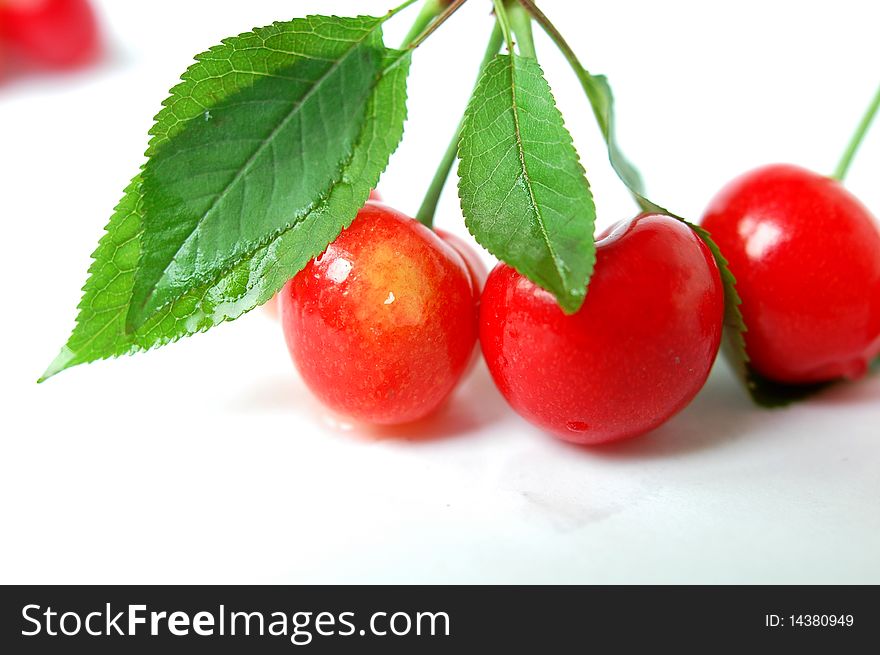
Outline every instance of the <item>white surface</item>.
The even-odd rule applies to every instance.
[[[122,190],[140,162],[151,116],[193,54],[232,33],[304,12],[381,12],[390,1],[101,2],[113,57],[102,69],[69,77],[18,81],[0,87],[0,217],[3,225],[2,434],[0,445],[0,582],[880,582],[880,376],[839,388],[796,408],[768,413],[752,408],[722,363],[692,406],[657,432],[636,442],[594,451],[568,447],[536,431],[508,409],[480,367],[442,415],[415,430],[371,434],[332,422],[309,396],[293,372],[277,325],[260,312],[154,353],[70,370],[40,387],[33,382],[70,333],[88,258]],[[644,171],[654,198],[694,217],[729,178],[753,166],[783,159],[830,172],[876,85],[876,2],[741,2],[731,5],[700,2],[545,2],[545,9],[564,29],[589,68],[609,74],[617,94],[622,144]],[[407,136],[379,187],[388,202],[412,213],[463,108],[489,26],[488,0],[472,0],[415,58]],[[586,102],[573,78],[545,39],[538,37],[539,54],[588,169],[603,225],[634,214],[634,208],[610,171]],[[852,171],[848,185],[879,213],[880,129],[873,129]],[[438,224],[462,231],[454,192],[445,195]],[[413,15],[412,11],[393,24],[391,42],[401,37]]]

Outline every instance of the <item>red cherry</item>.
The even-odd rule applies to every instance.
[[[473,287],[478,295],[484,286],[488,273],[487,267],[475,250],[466,240],[454,234],[438,228],[434,228],[436,234],[455,250],[462,258],[467,268]]]
[[[95,57],[99,48],[98,30],[94,14],[88,0],[3,0],[0,4],[0,37],[20,52],[22,56],[45,66],[62,68],[73,67],[86,63]]]
[[[441,229],[433,228],[436,234],[459,254],[467,269],[476,300],[478,304],[480,296],[488,275],[487,267],[476,251],[465,239]],[[476,366],[480,358],[480,348],[475,348],[465,373],[469,374]]]
[[[747,351],[753,367],[764,376],[783,383],[811,383],[843,377],[854,378],[864,375],[871,360],[880,353],[880,229],[868,210],[837,181],[792,165],[773,165],[754,170],[731,182],[711,203],[702,222],[729,261],[742,301],[741,309],[748,330],[745,335]]]
[[[573,315],[564,314],[552,296],[503,263],[491,271],[481,300],[480,339],[484,356],[497,386],[515,411],[533,423],[567,441],[591,445],[637,436],[659,426],[688,404],[703,386],[719,349],[723,319],[723,289],[718,269],[708,248],[686,225],[668,216],[646,214],[618,224],[597,243],[597,263],[583,307]]]
[[[262,308],[269,317],[276,319],[280,318],[280,292],[275,294],[272,298],[263,305]],[[381,202],[381,196],[375,189],[371,190],[368,198],[368,202]]]
[[[342,232],[320,257],[312,261],[283,288],[281,299],[283,328],[292,359],[312,392],[333,410],[375,424],[396,424],[418,420],[438,408],[453,390],[467,366],[476,343],[477,329],[476,299],[466,269],[459,255],[431,230],[412,218],[379,203],[367,203],[350,227]]]

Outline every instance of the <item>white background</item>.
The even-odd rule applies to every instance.
[[[395,1],[157,0],[99,3],[110,55],[99,68],[69,76],[14,80],[0,86],[0,198],[2,290],[0,496],[0,582],[880,582],[880,376],[837,388],[799,407],[769,412],[753,408],[721,362],[701,395],[686,411],[648,437],[597,451],[566,446],[530,427],[508,409],[481,366],[462,387],[444,413],[420,426],[385,433],[358,428],[328,416],[310,397],[293,370],[277,325],[261,312],[150,354],[73,369],[38,387],[34,382],[69,334],[91,251],[125,185],[141,163],[151,117],[194,53],[250,27],[311,12],[380,13]],[[859,2],[569,2],[545,0],[545,11],[561,26],[589,69],[609,74],[618,99],[621,142],[646,176],[652,197],[683,214],[695,217],[729,178],[759,164],[786,160],[829,173],[878,84],[877,2]],[[413,213],[467,99],[491,23],[488,0],[471,0],[415,57],[405,140],[379,185],[387,202]],[[601,225],[632,216],[636,209],[610,171],[586,101],[563,61],[540,34],[538,53],[579,148],[595,192]],[[880,212],[880,129],[872,130],[847,183],[875,212]],[[438,225],[464,232],[454,191],[442,201]],[[397,44],[416,13],[412,9],[388,27],[389,44]]]

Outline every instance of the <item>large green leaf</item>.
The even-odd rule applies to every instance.
[[[232,319],[269,299],[312,258],[320,254],[342,229],[351,223],[357,211],[364,203],[401,139],[406,112],[406,81],[409,68],[409,54],[388,50],[385,56],[383,76],[379,79],[367,103],[364,124],[340,179],[309,213],[215,280],[190,289],[181,297],[164,306],[133,333],[126,332],[126,318],[133,292],[135,273],[139,262],[143,212],[140,174],[129,186],[93,256],[76,326],[68,342],[43,375],[42,380],[75,365],[157,347]]]
[[[582,305],[595,260],[594,231],[595,209],[590,188],[569,134],[539,64],[533,59],[512,54],[496,56],[485,69],[466,111],[459,148],[459,195],[467,226],[480,244],[534,282],[554,294],[563,310],[573,313]]]
[[[185,294],[188,290],[211,281],[307,215],[340,178],[363,124],[366,102],[380,71],[383,48],[380,17],[344,18],[313,16],[265,27],[234,37],[196,57],[196,63],[188,69],[157,117],[142,179],[143,225],[141,261],[137,271],[127,327],[138,328],[159,308]]]

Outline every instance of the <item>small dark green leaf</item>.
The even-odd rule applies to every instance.
[[[736,289],[736,280],[729,268],[727,260],[711,237],[710,233],[701,227],[685,221],[709,247],[719,267],[725,294],[725,337],[723,353],[745,386],[754,402],[759,405],[769,408],[786,406],[793,402],[802,400],[828,387],[827,383],[804,385],[788,385],[779,383],[762,376],[749,365],[744,336],[747,329],[739,308],[741,299]]]
[[[578,75],[591,103],[595,116],[608,147],[609,158],[615,171],[629,189],[640,195],[645,193],[643,180],[638,170],[623,154],[616,140],[614,105],[613,93],[605,75],[592,75],[582,68],[578,68]]]
[[[832,386],[835,382],[827,382],[797,385],[783,384],[764,377],[747,364],[747,373],[746,382],[749,393],[755,403],[766,408],[776,408],[785,407],[795,402],[805,400],[818,393]],[[725,354],[730,362],[734,364],[739,361],[737,352],[726,349]]]
[[[466,111],[459,149],[459,195],[467,226],[480,244],[534,282],[554,294],[563,310],[573,313],[582,305],[595,260],[594,230],[595,208],[589,185],[568,131],[537,61],[516,55],[497,55],[485,69]]]
[[[366,101],[379,75],[383,50],[380,17],[340,18],[313,16],[260,28],[233,38],[198,56],[157,116],[145,169],[142,174],[143,220],[142,248],[128,320],[129,330],[140,327],[153,312],[195,287],[211,281],[309,213],[339,179],[363,125]]]
[[[140,260],[140,238],[142,230],[141,176],[137,176],[128,188],[93,256],[76,326],[68,342],[44,374],[45,379],[75,365],[158,347],[233,319],[269,299],[312,258],[320,254],[345,226],[349,225],[375,185],[402,136],[406,110],[406,82],[410,62],[408,54],[388,50],[382,66],[386,71],[376,84],[367,104],[364,124],[340,179],[309,213],[213,281],[190,289],[181,297],[165,305],[132,334],[126,330],[126,319],[133,292],[135,273]]]

